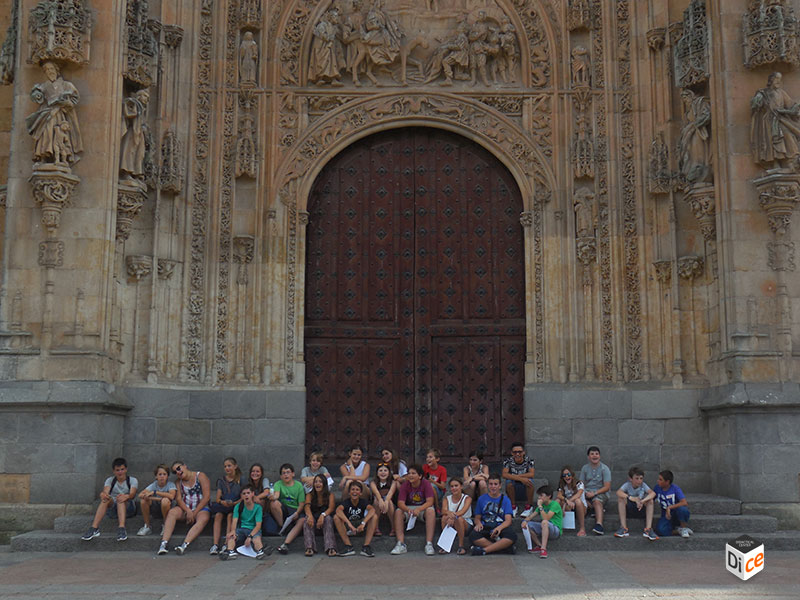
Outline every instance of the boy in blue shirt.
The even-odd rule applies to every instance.
[[[664,537],[673,535],[673,531],[677,528],[678,534],[687,539],[693,532],[688,526],[690,515],[687,501],[681,489],[673,483],[675,475],[669,470],[660,471],[655,491],[656,495],[656,501],[661,505],[662,511],[661,516],[655,527],[657,534]]]
[[[501,476],[496,473],[491,473],[487,481],[488,493],[481,496],[478,500],[474,516],[474,528],[470,535],[473,555],[481,555],[508,550],[513,554],[513,546],[517,538],[516,534],[511,530],[513,508],[509,497],[501,493]]]

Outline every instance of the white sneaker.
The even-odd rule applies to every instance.
[[[168,553],[168,547],[167,549],[168,542],[163,540],[162,540],[160,544],[159,548],[157,552],[158,555],[163,555]]]
[[[521,507],[517,506],[513,506],[512,509],[512,517],[515,518],[519,516]]]
[[[391,550],[390,554],[394,555],[398,555],[403,554],[407,552],[407,547],[405,543],[401,542],[398,541],[394,548]]]
[[[180,545],[174,548],[175,552],[179,555],[184,555],[189,545],[185,542]]]
[[[435,554],[435,550],[433,545],[432,542],[427,542],[424,550],[426,555],[433,555]]]
[[[685,538],[689,538],[691,532],[689,528],[679,528],[679,532],[681,537]]]
[[[532,507],[523,511],[520,516],[523,518],[526,518],[530,516],[533,512],[533,507]]]
[[[209,552],[210,555],[215,555],[219,554],[219,548],[217,544],[213,544],[210,549]]]
[[[139,529],[137,533],[137,536],[145,536],[151,534],[152,530],[151,529],[148,525],[145,525]]]

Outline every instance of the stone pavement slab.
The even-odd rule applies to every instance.
[[[21,553],[0,552],[0,600],[168,600],[185,598],[195,600],[282,598],[325,600],[330,599],[432,600],[436,598],[480,598],[554,600],[602,600],[614,598],[668,598],[672,600],[797,600],[800,596],[800,552],[773,552],[766,555],[764,571],[744,583],[725,570],[723,549],[718,552],[555,552],[546,560],[527,554],[478,557],[436,556],[428,557],[416,552],[401,556],[335,558],[273,555],[263,561],[241,558],[226,563],[197,550],[184,556],[143,556],[141,552]]]

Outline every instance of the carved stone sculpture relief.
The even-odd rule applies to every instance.
[[[572,88],[586,88],[590,87],[590,74],[591,70],[589,52],[584,46],[577,46],[572,51],[571,69],[572,77]]]
[[[589,109],[591,98],[587,90],[576,94],[573,98],[576,107],[575,122],[575,132],[571,149],[574,178],[593,178],[595,174],[595,146],[590,124]]]
[[[751,0],[747,13],[743,15],[744,65],[749,68],[781,62],[796,66],[800,64],[800,45],[798,41],[798,23],[790,0]]]
[[[120,158],[120,176],[124,179],[135,179],[141,181],[145,181],[146,161],[150,160],[147,151],[147,141],[149,134],[149,129],[146,119],[150,94],[147,89],[141,89],[123,100],[123,121]]]
[[[248,31],[243,34],[239,49],[239,84],[244,87],[257,85],[257,72],[259,57],[259,49],[252,32]]]
[[[314,37],[311,48],[308,77],[310,81],[318,84],[329,83],[335,85],[341,85],[341,76],[345,66],[345,58],[344,49],[341,38],[342,36],[338,9],[331,9],[320,20],[314,28]]]
[[[684,110],[683,120],[678,147],[678,177],[683,188],[687,189],[695,185],[713,182],[713,172],[711,166],[711,142],[710,138],[711,110],[708,98],[698,95],[687,89],[680,92]]]
[[[239,4],[239,25],[243,27],[261,28],[262,15],[261,0],[242,0]]]
[[[246,113],[241,116],[239,126],[239,136],[236,145],[236,156],[235,175],[238,177],[245,175],[252,178],[256,178],[257,162],[257,152],[256,148],[254,120],[252,114]]]
[[[160,31],[160,24],[149,17],[149,7],[148,0],[128,0],[126,9],[125,50],[125,66],[123,72],[125,79],[138,86],[148,87],[152,84],[153,76],[153,71],[158,54],[158,41],[154,31]]]
[[[587,188],[580,188],[574,192],[573,203],[575,214],[576,237],[580,238],[594,236],[597,214],[597,208],[594,192]]]
[[[9,85],[13,83],[16,63],[16,47],[18,36],[18,18],[19,2],[13,1],[11,9],[11,20],[6,31],[6,35],[0,50],[0,84],[5,85]]]
[[[769,76],[766,87],[757,91],[751,101],[751,117],[750,142],[754,161],[768,169],[779,169],[793,171],[798,171],[797,159],[800,154],[800,103],[792,100],[786,91],[782,89],[782,73],[776,72]]]
[[[28,23],[29,62],[34,63],[50,60],[66,61],[78,65],[88,63],[90,56],[92,14],[87,0],[42,0],[31,11]]]
[[[674,59],[675,79],[678,86],[684,88],[708,81],[709,73],[708,24],[706,14],[706,5],[705,0],[692,0],[683,15],[682,35],[675,45]]]
[[[672,175],[669,164],[669,150],[663,138],[663,134],[659,132],[651,144],[649,155],[649,173],[648,188],[651,194],[665,194],[670,192],[672,181]]]
[[[164,191],[176,194],[181,192],[183,188],[184,176],[184,170],[183,147],[173,128],[170,128],[164,135],[161,147],[161,167],[159,171],[159,182],[160,188]]]
[[[567,15],[567,27],[571,32],[579,29],[592,29],[592,13],[590,0],[568,0]]]

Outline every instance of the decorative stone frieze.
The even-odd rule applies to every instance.
[[[158,40],[153,30],[160,31],[161,25],[149,17],[149,0],[127,0],[125,27],[125,63],[123,74],[126,80],[138,86],[148,87],[152,84],[155,66],[158,54]]]
[[[63,209],[71,204],[74,191],[80,180],[77,176],[73,175],[68,167],[61,165],[40,163],[36,165],[29,180],[32,186],[34,199],[42,211],[42,223],[50,237],[54,237],[58,229]]]
[[[768,257],[768,264],[771,269],[775,271],[783,271],[794,272],[796,268],[795,261],[795,242],[789,242],[778,241],[767,243]]]
[[[674,59],[675,80],[678,87],[685,88],[706,82],[709,77],[709,31],[706,13],[706,0],[692,0],[683,14],[682,34],[675,44]]]
[[[742,24],[744,57],[744,66],[752,69],[760,66],[777,63],[784,63],[796,66],[800,65],[800,45],[798,41],[798,23],[791,0],[751,0],[747,11],[744,15]]]
[[[133,222],[138,215],[144,203],[147,199],[147,187],[143,182],[133,179],[120,181],[118,186],[117,203],[117,217],[116,232],[118,241],[125,241],[129,237]]]
[[[19,2],[13,1],[11,8],[11,19],[7,29],[4,41],[0,50],[0,84],[5,85],[13,84],[16,65],[16,47],[18,36],[18,22]]]
[[[791,217],[795,206],[800,200],[800,174],[792,173],[770,173],[753,181],[759,193],[759,205],[767,214],[770,228],[775,235],[781,236],[786,234],[791,223]]]
[[[691,281],[701,276],[704,268],[704,262],[702,257],[694,256],[686,256],[678,258],[677,268],[678,274],[683,280]]]
[[[144,255],[128,255],[126,258],[126,268],[129,276],[139,281],[151,273],[153,264],[152,257]]]
[[[716,236],[715,190],[713,186],[695,186],[685,192],[684,199],[691,209],[700,226],[703,236],[706,241],[714,241]]]
[[[57,240],[47,240],[39,243],[38,264],[46,268],[54,268],[63,266],[64,242]]]
[[[62,61],[80,65],[88,63],[90,58],[92,15],[88,0],[42,0],[31,10],[28,22],[28,43],[29,51],[28,62],[39,63],[50,60]]]

